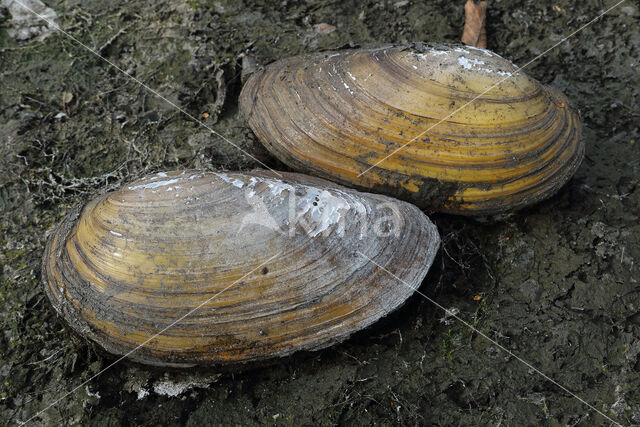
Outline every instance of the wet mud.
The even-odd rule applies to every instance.
[[[564,92],[582,115],[587,156],[573,179],[550,199],[506,217],[474,219],[432,214],[443,239],[442,248],[420,291],[398,311],[341,344],[316,352],[301,353],[269,363],[222,372],[203,371],[169,372],[120,362],[82,386],[115,360],[72,332],[55,314],[40,284],[40,263],[48,232],[79,203],[149,172],[175,168],[248,169],[261,165],[287,170],[257,142],[236,107],[248,54],[262,65],[284,57],[328,49],[385,43],[458,42],[463,26],[463,1],[211,1],[109,2],[45,1],[57,13],[57,22],[68,33],[156,92],[151,92],[62,33],[18,41],[10,37],[11,14],[0,8],[0,422],[13,424],[30,419],[35,424],[142,425],[169,424],[354,424],[391,423],[437,425],[611,425],[597,410],[621,424],[640,424],[640,107],[640,42],[638,1],[627,1],[547,53],[549,48],[597,16],[616,1],[491,2],[488,12],[488,47],[521,66],[542,53],[527,69],[532,76]],[[453,312],[483,334],[473,331],[428,299]],[[592,409],[548,379],[555,381],[597,409]]]

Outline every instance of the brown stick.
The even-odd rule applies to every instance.
[[[487,5],[487,1],[481,1],[477,3],[473,0],[467,0],[465,7],[465,24],[463,34],[461,40],[464,44],[484,48],[486,48],[486,30],[485,25]]]

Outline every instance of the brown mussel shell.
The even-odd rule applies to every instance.
[[[55,309],[73,329],[92,340],[111,353],[150,365],[178,367],[248,362],[287,355],[295,351],[319,349],[340,341],[399,307],[422,282],[440,245],[437,229],[422,212],[410,204],[379,195],[360,193],[320,179],[297,174],[256,171],[247,173],[178,171],[154,174],[95,199],[68,215],[51,234],[43,259],[43,279],[45,290]]]
[[[483,215],[503,213],[529,205],[552,195],[573,175],[584,155],[579,116],[563,94],[534,80],[507,60],[488,50],[468,46],[415,44],[328,52],[279,60],[253,75],[243,88],[239,104],[253,131],[269,151],[292,168],[360,189],[371,190],[406,200],[426,209],[466,215]]]

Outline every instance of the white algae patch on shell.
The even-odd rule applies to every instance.
[[[93,340],[108,351],[144,363],[163,366],[184,366],[246,362],[286,355],[296,351],[319,349],[340,341],[399,307],[422,282],[440,245],[436,227],[415,206],[383,196],[357,192],[320,179],[286,172],[281,179],[263,170],[248,173],[177,171],[154,174],[98,198],[69,214],[51,235],[43,261],[43,282],[53,306],[75,330]]]

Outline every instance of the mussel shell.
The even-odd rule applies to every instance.
[[[467,46],[412,44],[330,52],[285,59],[271,64],[248,80],[241,93],[240,106],[252,130],[271,153],[293,168],[356,188],[373,190],[409,201],[427,209],[467,215],[496,214],[520,208],[550,196],[571,177],[581,162],[584,152],[579,115],[563,94],[534,80],[507,60],[490,51]]]
[[[77,331],[93,340],[109,352],[143,363],[164,366],[185,366],[245,362],[286,355],[298,350],[320,349],[342,340],[400,306],[421,283],[440,244],[437,229],[422,212],[410,204],[379,195],[360,193],[317,178],[283,172],[281,179],[270,172],[231,173],[176,171],[149,176],[98,198],[69,214],[51,234],[43,260],[43,281],[46,292],[57,312]]]

